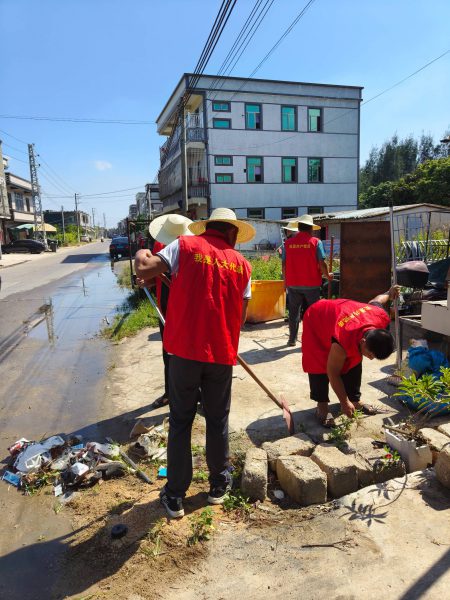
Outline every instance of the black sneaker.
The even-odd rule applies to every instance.
[[[296,345],[296,340],[289,340],[287,344],[287,346],[291,347],[295,347]]]
[[[223,486],[213,487],[211,486],[208,497],[208,504],[218,505],[223,504],[224,500],[231,488],[231,484],[227,484]]]
[[[180,518],[184,516],[184,510],[182,502],[182,498],[173,497],[169,497],[164,487],[160,493],[160,502],[165,509],[167,513],[170,518]]]

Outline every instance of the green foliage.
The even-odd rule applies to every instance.
[[[154,545],[149,549],[145,547],[146,546],[141,547],[141,552],[155,559],[161,553],[162,545],[162,538],[163,530],[166,524],[164,519],[158,519],[148,533],[147,536],[148,541]]]
[[[415,171],[419,165],[428,161],[445,158],[449,155],[445,144],[441,143],[436,145],[431,135],[422,134],[420,140],[416,140],[411,136],[401,140],[395,134],[392,138],[384,143],[380,149],[373,147],[366,162],[360,171],[360,190],[363,195],[367,193],[369,189],[382,183],[396,181]],[[373,206],[382,206],[382,204],[377,204]]]
[[[139,291],[135,291],[129,297],[125,303],[120,307],[119,312],[115,317],[112,325],[103,329],[102,334],[107,338],[116,341],[135,335],[145,327],[156,327],[158,324],[158,317],[154,309],[146,298],[140,298]]]
[[[193,478],[192,478],[194,482],[203,482],[208,480],[208,473],[205,471],[200,469],[200,470],[195,471],[193,474]]]
[[[342,449],[346,444],[350,436],[350,431],[353,424],[359,422],[363,416],[362,412],[358,410],[355,410],[351,418],[345,417],[347,416],[342,416],[339,423],[334,427],[330,431],[328,437],[328,441],[336,445],[338,449]]]
[[[193,456],[197,456],[197,455],[201,456],[205,456],[206,454],[206,450],[204,446],[200,445],[192,444],[191,449]]]
[[[392,202],[395,206],[425,202],[446,206],[450,206],[450,157],[426,161],[418,166],[414,172],[394,181],[387,181],[375,186],[368,187],[365,191],[360,194],[360,208],[367,208],[385,206]]]
[[[233,489],[228,492],[224,499],[223,505],[223,510],[228,513],[233,511],[237,517],[244,519],[248,517],[252,511],[252,506],[247,497],[245,497],[239,489]]]
[[[282,280],[282,270],[280,257],[276,256],[266,256],[259,258],[250,258],[249,261],[252,266],[252,280]]]
[[[199,542],[209,540],[214,529],[213,522],[213,511],[211,507],[206,507],[199,515],[195,515],[189,518],[191,529],[191,534],[188,538],[187,545],[191,546],[195,545]]]
[[[400,455],[397,450],[393,450],[393,449],[386,445],[383,448],[383,449],[385,453],[381,460],[382,460],[383,468],[385,468],[401,461],[402,460]]]
[[[394,396],[409,396],[420,412],[430,401],[442,406],[450,403],[450,368],[441,367],[441,376],[438,380],[432,374],[425,374],[418,378],[414,373],[409,378],[403,377]]]

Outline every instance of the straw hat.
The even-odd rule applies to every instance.
[[[304,224],[310,226],[312,226],[313,230],[319,230],[322,228],[318,225],[314,224],[312,216],[308,214],[304,214],[299,217],[295,222]]]
[[[189,226],[190,231],[196,235],[199,235],[205,232],[207,224],[214,221],[230,223],[238,229],[237,243],[244,243],[253,239],[256,234],[256,231],[254,227],[248,223],[237,219],[235,212],[233,210],[226,208],[217,208],[213,210],[209,219],[195,222],[190,225]]]
[[[153,220],[149,226],[149,233],[154,239],[163,244],[167,245],[176,240],[180,235],[192,235],[188,228],[192,221],[184,216],[176,214],[169,214],[167,215],[163,215]]]
[[[287,225],[282,226],[285,230],[298,233],[298,223],[294,221],[292,221],[287,224]]]

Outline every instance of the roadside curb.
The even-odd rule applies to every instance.
[[[17,262],[13,264],[9,265],[1,265],[0,263],[0,269],[4,269],[9,268],[22,264],[29,262],[32,262],[29,260],[25,260],[23,261]]]

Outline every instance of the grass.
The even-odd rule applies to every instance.
[[[252,266],[252,280],[281,280],[282,278],[281,258],[277,256],[270,256],[269,255],[259,258],[249,258],[249,261]]]
[[[213,522],[213,512],[211,507],[206,507],[200,514],[189,517],[191,528],[191,534],[187,540],[187,545],[191,546],[195,545],[199,542],[209,540],[214,529]]]
[[[118,310],[118,314],[114,318],[113,323],[102,330],[103,336],[114,341],[119,341],[124,338],[133,336],[146,327],[156,327],[158,324],[158,316],[147,298],[141,298],[139,290],[134,290]]]
[[[242,494],[241,490],[237,489],[234,489],[229,491],[224,500],[223,505],[223,510],[227,513],[234,513],[236,517],[246,520],[252,511],[252,505],[249,501],[249,499]]]

